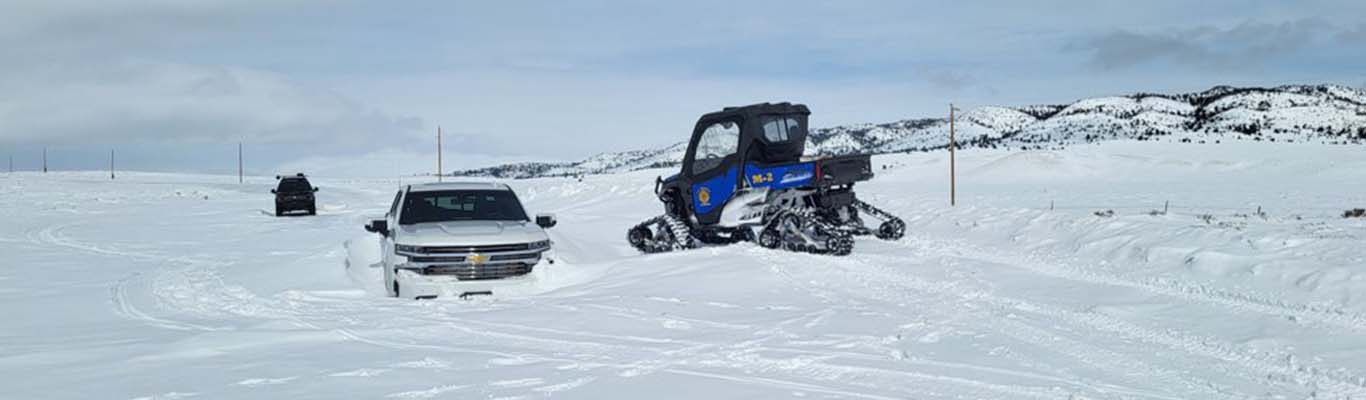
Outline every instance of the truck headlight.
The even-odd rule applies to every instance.
[[[418,246],[397,244],[395,246],[395,252],[399,254],[421,254],[423,251],[422,247]]]
[[[548,249],[551,245],[551,240],[544,240],[530,243],[529,249],[534,250]]]

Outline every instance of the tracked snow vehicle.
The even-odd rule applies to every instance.
[[[732,107],[704,115],[697,122],[678,174],[656,180],[655,192],[664,205],[664,213],[628,230],[628,241],[641,252],[652,253],[694,248],[702,244],[725,244],[753,240],[763,247],[822,254],[847,255],[853,250],[853,236],[871,234],[886,240],[900,239],[904,234],[905,225],[903,221],[858,199],[853,190],[854,183],[871,179],[873,175],[869,155],[804,158],[809,110],[805,105],[785,103],[763,103],[741,107]],[[882,221],[874,230],[863,223],[865,215]]]

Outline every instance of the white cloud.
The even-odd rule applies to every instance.
[[[222,141],[245,141],[257,143],[314,142],[326,147],[362,144],[376,139],[414,133],[422,123],[415,117],[396,117],[368,107],[328,89],[309,86],[277,74],[232,67],[187,65],[144,61],[115,61],[99,66],[57,66],[49,68],[29,68],[0,77],[0,86],[8,95],[0,98],[0,129],[8,139],[56,144],[147,143]]]

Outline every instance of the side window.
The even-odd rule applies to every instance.
[[[788,137],[798,137],[802,135],[805,131],[804,127],[802,127],[797,119],[790,117],[786,117],[786,125],[788,132]]]
[[[782,142],[787,140],[788,138],[786,126],[784,119],[772,117],[765,117],[763,120],[763,129],[765,138],[770,142]]]
[[[713,124],[707,127],[701,136],[698,143],[692,166],[692,174],[698,174],[708,171],[721,165],[724,158],[736,154],[739,141],[739,128],[737,123],[730,121],[725,121]]]
[[[388,214],[390,216],[396,216],[397,211],[402,194],[402,190],[397,191]]]
[[[766,116],[761,120],[762,122],[765,139],[770,142],[775,143],[785,142],[794,137],[798,137],[804,131],[798,120],[792,117],[772,116]]]

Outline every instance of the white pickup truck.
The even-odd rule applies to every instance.
[[[538,214],[533,222],[529,218],[514,192],[506,184],[486,183],[431,183],[408,186],[398,192],[384,219],[374,220],[366,225],[366,230],[380,235],[384,283],[388,296],[428,300],[440,296],[465,296],[491,294],[497,287],[535,278],[531,271],[554,262],[548,253],[552,245],[545,230],[557,224],[554,215]]]

